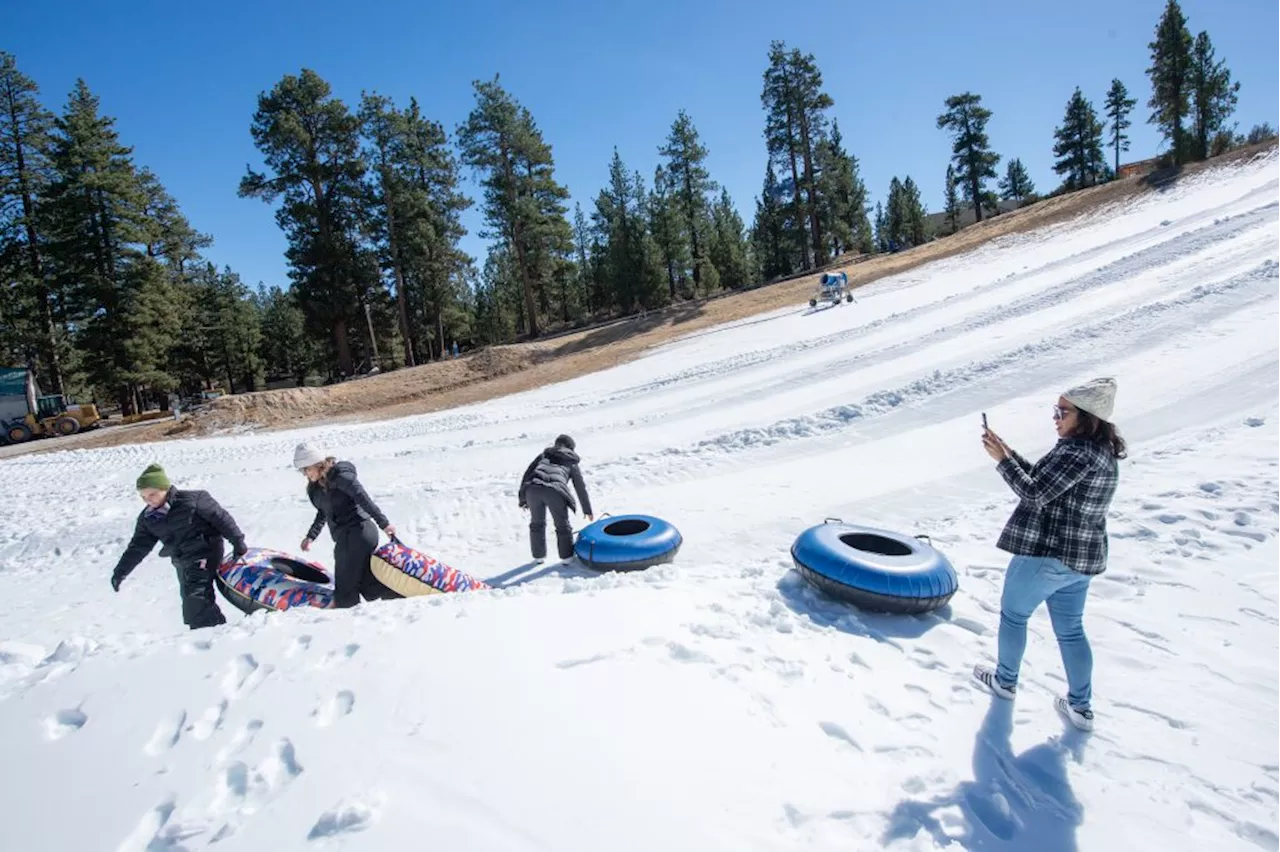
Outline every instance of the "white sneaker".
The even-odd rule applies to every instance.
[[[973,677],[996,696],[1008,700],[1013,700],[1016,695],[1016,685],[1007,687],[1000,683],[994,669],[981,666],[974,666]]]
[[[1092,709],[1071,707],[1065,697],[1055,697],[1054,708],[1078,729],[1084,731],[1093,731],[1094,717]]]

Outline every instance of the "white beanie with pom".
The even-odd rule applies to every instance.
[[[1090,380],[1063,393],[1063,397],[1078,408],[1091,414],[1108,423],[1113,413],[1117,384],[1114,378],[1104,377]]]
[[[328,456],[326,452],[316,445],[309,442],[304,442],[295,447],[293,462],[295,469],[302,470],[325,461]]]

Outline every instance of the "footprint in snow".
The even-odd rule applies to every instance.
[[[863,749],[843,727],[836,723],[828,721],[823,721],[818,723],[823,732],[834,739],[840,740],[848,744],[861,753]]]
[[[330,727],[353,710],[355,698],[354,693],[349,690],[341,690],[331,697],[329,701],[312,713],[316,718],[316,724],[320,727]]]
[[[251,654],[240,654],[227,664],[222,681],[223,694],[229,699],[235,699],[250,692],[258,686],[273,669],[272,665],[260,665]]]
[[[307,840],[314,840],[362,831],[369,827],[378,817],[382,808],[382,798],[378,793],[343,798],[333,807],[322,813],[308,834]]]
[[[189,729],[193,737],[198,740],[206,740],[220,727],[229,702],[225,699],[221,699],[217,704],[207,708],[199,719],[191,725]]]
[[[53,742],[79,730],[88,720],[87,715],[78,708],[70,708],[60,710],[45,719],[44,724],[46,738]]]
[[[179,710],[160,720],[151,737],[144,747],[144,752],[151,756],[157,756],[172,748],[179,742],[186,717],[186,710]]]
[[[231,741],[220,749],[217,756],[217,763],[224,763],[250,745],[263,726],[262,720],[252,719],[247,722],[236,732]]]
[[[1262,417],[1249,417],[1244,421],[1247,426],[1256,428],[1265,425],[1266,420]]]
[[[285,657],[293,657],[307,650],[311,644],[312,638],[309,634],[304,634],[294,638],[285,653]]]

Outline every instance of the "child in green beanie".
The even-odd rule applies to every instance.
[[[118,592],[123,581],[153,549],[157,541],[162,542],[161,557],[171,557],[176,570],[181,594],[184,622],[191,630],[225,623],[226,619],[217,605],[213,589],[214,573],[223,560],[224,551],[223,540],[231,541],[234,555],[238,559],[247,552],[244,535],[230,514],[203,490],[181,490],[173,487],[166,473],[159,464],[151,464],[137,479],[136,486],[145,507],[136,520],[134,535],[113,572],[111,580],[113,589]]]

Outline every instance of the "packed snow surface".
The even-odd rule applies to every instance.
[[[1277,849],[1277,685],[1278,163],[1274,154],[1189,177],[1163,191],[858,288],[856,304],[786,310],[685,336],[619,368],[467,408],[381,423],[22,457],[0,462],[0,802],[0,850],[557,850],[1218,850]],[[191,633],[182,628],[172,565],[154,554],[114,594],[107,581],[141,507],[132,484],[146,463],[161,461],[179,486],[207,489],[236,516],[252,544],[296,552],[313,515],[290,459],[303,437],[350,461],[406,542],[500,586],[491,591],[246,617],[223,602],[227,626]],[[1084,621],[1095,652],[1095,732],[1071,730],[1051,706],[1066,684],[1045,610],[1034,615],[1017,702],[994,700],[971,680],[972,665],[993,662],[1005,555],[993,543],[1016,501],[980,447],[980,412],[1010,444],[1034,460],[1055,441],[1050,409],[1063,389],[1100,374],[1118,378],[1117,422],[1131,447],[1111,517],[1111,567],[1093,582]],[[656,514],[676,524],[686,540],[675,563],[632,575],[597,575],[566,565],[532,566],[515,488],[526,463],[561,431],[576,437],[596,512]],[[961,588],[947,608],[920,618],[867,614],[815,592],[793,571],[788,548],[799,533],[828,516],[929,537],[956,565]],[[312,555],[333,564],[327,535]]]

